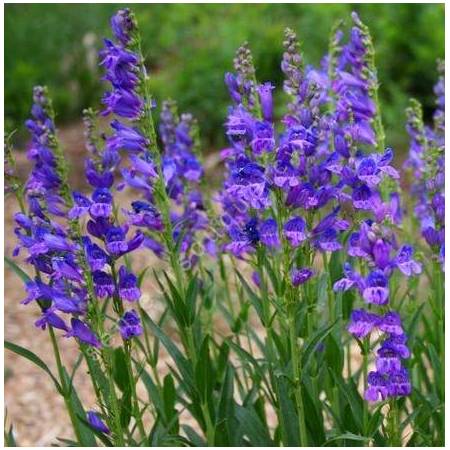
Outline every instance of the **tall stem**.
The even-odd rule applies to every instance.
[[[308,446],[307,430],[305,420],[305,414],[302,397],[301,376],[301,370],[298,348],[295,315],[290,311],[289,316],[289,331],[291,355],[291,361],[293,368],[293,373],[295,393],[299,430],[300,446],[304,447]]]
[[[57,366],[61,387],[63,392],[63,396],[66,408],[69,414],[76,437],[80,445],[82,442],[81,436],[79,428],[79,422],[72,407],[72,404],[70,400],[70,395],[67,384],[63,366],[56,337],[53,329],[49,324],[48,328],[50,337]]]

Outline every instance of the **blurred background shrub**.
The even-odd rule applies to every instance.
[[[334,4],[137,4],[132,6],[138,18],[148,65],[152,76],[153,89],[158,100],[170,97],[179,101],[180,110],[193,112],[199,119],[205,146],[216,148],[224,144],[222,126],[229,101],[223,81],[224,72],[231,70],[234,52],[241,42],[247,40],[253,52],[259,81],[272,80],[280,89],[282,82],[280,67],[284,27],[289,26],[296,31],[302,43],[307,63],[317,65],[327,49],[331,27],[340,17],[350,24],[350,12],[355,9],[370,28],[375,43],[383,109],[389,144],[403,152],[407,147],[407,138],[404,129],[404,111],[409,97],[414,96],[423,103],[428,117],[433,109],[432,87],[436,79],[436,59],[444,57],[444,5],[422,4],[366,4],[358,5]],[[48,84],[57,110],[59,124],[79,118],[82,108],[91,105],[98,106],[102,91],[97,53],[102,44],[102,36],[109,36],[109,18],[121,4],[8,4],[5,15],[5,111],[8,128],[19,128],[19,137],[30,107],[32,85]],[[282,92],[278,88],[278,101]]]

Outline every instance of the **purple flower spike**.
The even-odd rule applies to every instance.
[[[284,226],[284,233],[286,238],[293,247],[297,247],[307,238],[305,231],[306,227],[306,223],[302,218],[297,216],[289,220]]]
[[[102,433],[109,434],[110,434],[110,430],[102,420],[99,414],[94,411],[88,411],[87,414],[87,419],[90,425],[96,430]]]
[[[72,317],[71,322],[72,330],[68,333],[67,337],[72,336],[78,338],[82,342],[93,347],[97,348],[101,348],[101,344],[97,337],[91,330],[88,325],[84,323],[80,320]]]
[[[356,337],[361,339],[369,335],[378,325],[380,319],[378,315],[373,314],[361,309],[352,311],[350,324],[348,326],[348,331]]]
[[[291,282],[293,286],[297,287],[305,283],[312,277],[314,273],[311,269],[307,268],[302,268],[300,269],[293,269],[291,273]]]
[[[131,302],[138,301],[141,295],[141,293],[137,285],[137,277],[133,274],[127,271],[126,266],[121,266],[119,270],[119,295],[121,299]]]
[[[131,310],[126,312],[120,320],[119,323],[120,332],[124,341],[134,337],[138,336],[142,334],[143,330],[140,319],[138,315],[135,310]]]

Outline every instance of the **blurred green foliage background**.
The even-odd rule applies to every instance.
[[[320,4],[128,4],[136,12],[156,96],[159,101],[170,96],[179,102],[180,110],[193,112],[199,119],[205,146],[216,147],[224,143],[222,126],[229,101],[223,81],[224,72],[231,70],[234,51],[246,39],[253,50],[259,81],[272,80],[280,88],[282,84],[280,65],[284,27],[289,26],[296,31],[302,43],[307,62],[316,65],[327,50],[330,29],[338,18],[350,23],[350,13],[354,8],[370,27],[376,49],[383,110],[389,144],[403,151],[407,147],[404,129],[404,111],[409,97],[414,96],[422,102],[429,116],[433,107],[432,89],[436,79],[436,59],[444,57],[444,5],[434,4]],[[57,110],[59,123],[76,119],[83,108],[90,105],[97,106],[103,90],[97,56],[103,36],[109,36],[109,18],[121,4],[8,4],[5,9],[5,112],[9,126],[21,128],[30,108],[32,85],[48,84]],[[278,90],[278,104],[281,112],[281,89]]]

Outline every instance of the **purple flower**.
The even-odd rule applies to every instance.
[[[161,216],[157,210],[154,206],[147,202],[138,200],[131,203],[133,211],[126,212],[132,224],[138,226],[144,227],[156,231],[161,231],[163,228],[163,224]]]
[[[111,275],[105,272],[98,270],[93,272],[92,276],[94,284],[94,289],[97,296],[101,298],[109,297],[113,295],[115,291],[114,281]]]
[[[374,271],[370,272],[366,280],[366,286],[362,294],[365,301],[368,303],[379,305],[384,305],[388,303],[389,297],[389,293],[388,282],[386,277],[383,272],[379,270]]]
[[[422,272],[422,268],[421,264],[412,259],[414,251],[412,247],[408,245],[403,245],[399,251],[397,256],[394,261],[394,262],[401,272],[407,276],[417,275]]]
[[[285,224],[283,228],[285,237],[293,247],[298,247],[307,237],[305,230],[306,230],[306,223],[301,217],[297,216],[292,218]]]
[[[93,271],[102,270],[107,263],[109,262],[109,258],[107,254],[96,244],[91,242],[89,238],[85,238],[84,242],[86,255],[87,256],[87,260]]]
[[[355,286],[361,291],[363,290],[364,286],[364,281],[362,277],[352,269],[351,265],[347,261],[344,265],[344,277],[337,281],[335,283],[333,287],[334,291],[346,291]]]
[[[115,120],[111,122],[111,126],[115,131],[113,135],[107,138],[106,144],[110,150],[115,151],[125,150],[129,152],[140,153],[146,151],[149,144],[148,140],[143,136],[137,128],[127,126]]]
[[[388,384],[388,394],[392,397],[407,396],[411,394],[412,388],[407,369],[403,367],[397,371],[389,373]]]
[[[85,196],[78,192],[73,192],[72,195],[75,203],[68,213],[69,219],[75,219],[80,217],[88,212],[92,202]]]
[[[143,331],[140,319],[138,315],[135,310],[131,310],[126,312],[120,320],[119,323],[120,332],[124,341],[134,337],[141,335]]]
[[[262,243],[268,247],[275,248],[280,247],[280,242],[278,234],[278,228],[276,220],[272,218],[269,218],[261,223],[259,229],[259,236]]]
[[[399,371],[401,368],[401,361],[399,356],[397,352],[392,348],[383,346],[377,351],[376,366],[378,372],[382,374],[389,374],[393,372]]]
[[[410,351],[407,345],[407,337],[403,334],[399,335],[392,335],[387,338],[383,343],[383,347],[390,348],[394,350],[402,359],[406,359],[410,357]]]
[[[112,213],[112,203],[113,199],[109,189],[105,188],[97,188],[92,195],[92,203],[89,209],[90,214],[93,219],[96,219],[100,217],[108,218]]]
[[[106,38],[104,41],[105,45],[104,49],[100,52],[100,56],[103,58],[100,64],[105,67],[106,71],[107,71],[104,79],[110,82],[115,88],[132,89],[138,84],[138,78],[136,74],[138,68],[139,58],[133,53],[115,44]]]
[[[275,87],[269,82],[259,85],[257,88],[264,120],[271,122],[273,118],[273,104],[272,91]]]
[[[68,328],[66,324],[63,319],[62,319],[56,314],[50,310],[46,310],[42,315],[40,319],[35,322],[35,325],[40,328],[45,329],[47,325],[48,325],[54,328],[60,329],[67,332]]]
[[[131,39],[133,31],[136,29],[136,25],[134,21],[131,13],[129,9],[125,8],[126,9],[120,9],[111,19],[111,27],[114,34],[117,40],[123,45],[128,45]]]
[[[307,268],[301,268],[299,269],[293,269],[291,272],[291,282],[293,286],[298,287],[298,286],[303,284],[307,281],[312,277],[314,273],[311,269]]]
[[[348,331],[358,338],[361,339],[369,335],[377,326],[379,322],[379,316],[373,314],[361,309],[362,310],[353,310],[351,314],[351,320],[348,326]]]
[[[367,401],[374,402],[381,400],[385,400],[388,395],[388,383],[385,377],[381,374],[373,371],[368,374],[368,383],[369,385],[365,392],[365,398]]]
[[[141,295],[141,293],[137,285],[137,277],[126,269],[125,266],[121,266],[119,270],[119,285],[118,289],[120,298],[127,301],[131,302],[138,301]]]
[[[404,332],[401,319],[398,313],[391,311],[380,318],[380,321],[378,326],[380,330],[391,335],[398,336],[403,335]]]
[[[90,425],[96,430],[102,433],[109,434],[110,434],[110,430],[102,420],[99,414],[94,411],[88,411],[87,414],[87,419]]]
[[[80,320],[72,317],[71,322],[72,330],[68,333],[67,337],[72,336],[78,339],[83,343],[96,348],[101,348],[101,344],[97,337],[92,331],[87,324],[84,323]]]
[[[109,253],[115,256],[118,256],[127,252],[128,250],[128,243],[126,240],[126,232],[120,227],[110,227],[105,234],[106,248]]]
[[[134,93],[120,88],[112,92],[108,92],[103,96],[102,101],[106,108],[101,114],[105,116],[112,113],[125,118],[132,119],[138,119],[142,113],[143,104],[142,100]]]

